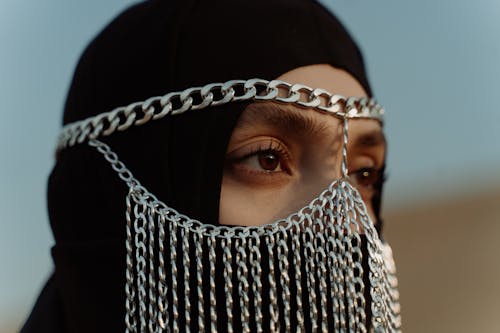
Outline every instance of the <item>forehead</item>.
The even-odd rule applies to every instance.
[[[237,125],[237,129],[243,129],[249,125],[263,125],[293,129],[308,129],[312,132],[320,127],[337,126],[340,120],[328,115],[310,111],[290,104],[279,104],[271,102],[265,103],[256,102],[249,105],[243,113]],[[368,97],[360,83],[350,74],[344,70],[332,66],[327,64],[316,64],[296,68],[279,76],[276,80],[282,80],[292,84],[298,83],[311,87],[320,88],[337,95],[341,95],[351,97]],[[362,121],[357,127],[365,128],[364,124],[368,124],[368,127],[380,126],[377,121]]]
[[[350,74],[346,71],[327,64],[316,64],[297,68],[283,74],[276,79],[285,81],[293,84],[296,83],[303,84],[312,87],[324,89],[332,93],[350,97],[367,97],[367,95],[360,83]]]
[[[317,64],[297,68],[283,74],[278,79],[291,83],[298,83],[307,85],[311,87],[324,89],[332,93],[352,97],[368,97],[361,84],[352,75],[346,71],[327,64]],[[356,146],[385,146],[386,142],[381,123],[372,119],[353,119],[349,121],[350,125],[349,135],[351,139],[348,141]],[[308,113],[302,122],[307,123],[309,118],[310,122],[326,123],[325,117],[334,118],[330,115],[317,115],[316,111],[315,113]],[[297,114],[299,108],[291,106],[286,107],[281,107],[282,110]],[[341,122],[337,119],[335,120],[328,120],[329,124]],[[251,116],[249,111],[248,116]]]
[[[272,102],[257,102],[251,104],[246,108],[238,122],[234,131],[244,137],[247,131],[253,133],[257,128],[270,133],[292,133],[316,137],[320,134],[340,134],[340,128],[341,120],[329,114],[325,114],[312,110],[291,105]],[[360,83],[349,73],[341,69],[325,64],[316,64],[297,68],[283,74],[276,79],[292,83],[296,83],[326,90],[332,93],[350,97],[368,97]],[[349,143],[357,143],[361,146],[367,147],[374,146],[385,146],[385,139],[380,122],[372,119],[350,119]]]

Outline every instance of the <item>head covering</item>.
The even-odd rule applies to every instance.
[[[308,0],[200,1],[191,0],[167,1],[146,1],[130,8],[120,15],[93,40],[82,55],[74,76],[64,109],[64,124],[90,117],[138,100],[213,82],[224,82],[231,79],[259,77],[271,80],[292,69],[306,65],[326,63],[345,70],[355,77],[371,97],[371,93],[360,52],[351,38],[336,18],[317,2]],[[98,152],[84,144],[61,152],[49,180],[48,201],[50,220],[56,243],[52,250],[55,269],[22,332],[46,331],[59,332],[124,332],[125,237],[124,218],[126,187]],[[229,138],[244,105],[231,104],[221,107],[221,112],[199,112],[162,120],[115,134],[105,140],[140,181],[164,202],[190,217],[216,223],[218,217],[219,199],[224,158]]]

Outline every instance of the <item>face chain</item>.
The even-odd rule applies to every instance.
[[[369,327],[375,332],[399,332],[401,327],[394,265],[388,245],[381,242],[357,190],[344,177],[332,182],[329,187],[308,205],[296,213],[274,223],[255,227],[234,227],[207,225],[180,214],[157,199],[136,180],[106,144],[93,139],[90,144],[98,149],[131,188],[127,197],[126,232],[127,236],[126,307],[126,332],[151,332],[208,331],[288,331],[295,329],[301,332],[336,331],[367,332]],[[364,273],[362,264],[361,235],[367,239],[369,271]],[[372,323],[366,322],[365,288],[370,288]],[[196,278],[190,276],[190,265],[196,265]],[[217,315],[226,312],[227,320],[220,323]],[[368,274],[370,285],[365,286],[362,274]],[[223,304],[217,303],[216,294],[223,294]],[[215,271],[218,261],[222,261],[223,271]],[[196,323],[191,320],[193,313],[197,313]],[[205,313],[205,302],[209,302],[209,311]],[[209,297],[205,298],[204,290],[209,290]],[[237,322],[234,317],[236,309],[239,317]],[[183,297],[183,302],[178,302],[178,297]],[[216,255],[221,248],[222,256]],[[264,321],[266,311],[269,319]]]
[[[129,193],[126,198],[126,280],[125,321],[127,333],[146,332],[188,332],[192,331],[263,332],[293,331],[302,332],[400,332],[401,322],[395,268],[390,247],[380,240],[357,190],[349,183],[347,175],[347,134],[348,118],[365,118],[383,121],[384,110],[371,98],[347,98],[322,90],[276,80],[251,79],[209,84],[152,98],[64,126],[58,141],[57,151],[84,142],[96,148],[129,187]],[[160,201],[139,183],[114,152],[97,138],[165,117],[237,101],[268,101],[292,104],[330,114],[344,120],[342,175],[306,207],[284,219],[257,227],[235,227],[207,225],[181,214]],[[369,291],[370,303],[365,299],[365,288]],[[371,323],[367,322],[366,310],[371,313]],[[366,241],[366,249],[362,251],[362,236]],[[366,267],[362,265],[363,255],[368,263]],[[369,285],[365,285],[363,277],[368,277]]]

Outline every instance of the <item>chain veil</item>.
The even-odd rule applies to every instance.
[[[130,189],[126,199],[126,280],[125,321],[127,333],[146,332],[189,332],[193,326],[199,331],[216,332],[221,326],[228,332],[331,332],[399,332],[401,325],[395,266],[389,245],[381,241],[358,192],[349,182],[347,174],[347,127],[349,118],[370,118],[382,121],[383,109],[371,99],[345,98],[322,90],[285,82],[253,79],[229,81],[223,84],[214,84],[157,97],[65,126],[58,142],[57,150],[86,141],[100,152]],[[248,99],[277,101],[316,109],[344,119],[342,177],[334,181],[320,195],[299,211],[275,223],[252,227],[213,226],[190,218],[161,202],[138,181],[108,146],[96,138],[168,115]],[[366,238],[366,251],[362,251],[362,237]],[[305,92],[309,96],[307,101],[300,100]],[[194,94],[200,102],[193,106]],[[365,299],[367,288],[371,301]],[[368,303],[371,317],[366,314]],[[367,260],[368,265],[363,266],[362,260]],[[219,316],[224,311],[223,322]]]

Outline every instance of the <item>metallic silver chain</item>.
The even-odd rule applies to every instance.
[[[197,110],[239,101],[272,101],[291,104],[304,108],[310,108],[333,115],[339,118],[370,118],[383,122],[384,110],[373,98],[344,97],[319,88],[315,89],[299,84],[292,84],[278,80],[249,79],[251,80],[233,80],[222,83],[213,83],[200,87],[189,88],[182,91],[169,93],[163,96],[152,97],[142,102],[137,102],[82,120],[64,126],[58,138],[56,151],[81,143],[104,136],[108,136],[117,131],[123,131],[133,126],[139,126],[151,121],[163,118],[168,115],[178,115],[190,110]],[[202,100],[198,104],[194,104],[194,100]]]
[[[157,321],[158,313],[156,291],[156,281],[155,274],[156,266],[154,258],[155,254],[154,247],[155,245],[153,240],[155,239],[155,227],[156,227],[154,218],[155,214],[149,211],[147,215],[148,221],[148,247],[149,267],[148,284],[149,288],[148,293],[149,301],[148,299],[149,305],[148,307],[149,315],[148,329],[150,333],[154,333],[157,332]]]
[[[196,274],[197,287],[198,305],[198,323],[199,331],[205,331],[205,312],[204,305],[205,301],[203,293],[203,264],[202,260],[203,256],[203,250],[202,246],[204,237],[199,233],[193,233],[195,246],[196,266],[197,269]],[[189,280],[184,282],[189,284]],[[187,232],[190,229],[186,229]]]
[[[282,304],[284,304],[284,313],[285,331],[291,331],[290,312],[290,302],[291,298],[289,286],[290,284],[289,270],[288,253],[289,250],[286,241],[288,239],[287,234],[287,230],[282,227],[279,227],[280,232],[276,234],[277,249],[278,263],[278,268],[281,273],[280,276],[280,283],[282,290]]]
[[[209,249],[209,271],[210,279],[209,277],[210,295],[210,320],[211,324],[210,329],[211,332],[215,332],[217,327],[216,297],[215,292],[216,288],[215,281],[215,269],[216,255],[215,250],[216,244],[216,240],[214,236],[212,236],[207,238],[207,245]]]
[[[133,222],[132,213],[132,206],[129,195],[126,199],[127,212],[126,210],[126,219],[127,223],[126,228],[126,282],[125,290],[126,294],[126,316],[125,320],[126,326],[126,333],[137,333],[137,326],[135,314],[136,310],[136,304],[135,300],[136,294],[134,279],[133,256],[132,233],[132,220]]]
[[[190,281],[190,274],[189,239],[189,235],[183,227],[181,230],[182,246],[182,258],[184,269],[184,281],[188,282]],[[191,291],[189,282],[185,284],[184,289],[185,311],[186,333],[190,332],[191,318],[191,312],[190,293]]]
[[[251,267],[252,287],[252,291],[254,295],[254,305],[256,320],[256,333],[263,333],[263,325],[262,320],[263,316],[262,311],[262,284],[261,277],[262,271],[261,264],[260,239],[258,235],[254,234],[252,238],[249,239],[249,245],[252,249],[250,259],[249,259]]]
[[[240,300],[241,319],[242,327],[242,331],[245,333],[250,333],[250,322],[249,303],[249,299],[248,290],[249,292],[248,274],[246,245],[246,241],[245,237],[240,239],[236,239],[235,243],[236,253],[237,278],[238,280],[238,292]]]
[[[233,290],[232,275],[233,271],[232,266],[233,263],[231,250],[232,248],[232,242],[230,237],[221,239],[221,245],[224,251],[223,255],[224,269],[223,277],[225,282],[224,289],[226,301],[226,311],[228,319],[227,330],[228,333],[233,333]]]
[[[239,305],[242,331],[249,332],[253,326],[258,331],[279,331],[282,322],[284,331],[291,331],[291,319],[296,318],[300,332],[319,331],[324,332],[330,329],[330,317],[336,332],[367,332],[365,309],[362,257],[360,233],[366,235],[369,285],[372,319],[371,328],[375,332],[400,332],[401,323],[394,264],[388,245],[381,242],[358,192],[344,177],[334,181],[315,199],[302,209],[284,219],[265,225],[245,227],[215,226],[202,223],[179,213],[159,200],[141,185],[107,145],[97,140],[91,140],[89,144],[99,150],[130,189],[126,202],[126,285],[125,314],[126,332],[169,332],[172,326],[174,332],[187,332],[191,324],[191,307],[198,309],[197,330],[215,332],[221,304],[216,304],[216,289],[221,288],[226,296],[227,331],[234,332],[233,302]],[[190,254],[193,250],[196,261],[196,298],[191,295],[189,284],[193,277],[189,276]],[[262,323],[262,293],[269,293],[269,323]],[[216,262],[223,260],[224,286],[216,286]],[[301,309],[290,309],[292,300],[296,300],[297,305],[309,309],[308,317],[310,322],[306,323]],[[295,288],[290,288],[290,259],[293,257]],[[219,241],[223,251],[222,259],[216,255],[216,246]],[[307,294],[303,295],[301,280],[307,283]],[[210,301],[210,311],[206,317],[204,303]],[[262,264],[268,268],[268,276],[262,276]],[[263,279],[267,280],[269,288],[261,288]],[[205,300],[204,290],[210,290],[209,299]],[[263,261],[261,251],[265,252],[269,260]],[[208,265],[204,265],[202,258],[208,258]],[[171,280],[166,278],[166,272],[171,273]],[[233,288],[232,277],[238,280]],[[179,318],[180,312],[185,317],[183,321]],[[237,292],[235,300],[233,291],[235,287]],[[184,274],[179,274],[182,265]],[[185,302],[178,302],[179,296]],[[332,293],[326,295],[328,288]]]
[[[159,248],[159,257],[158,274],[159,278],[158,287],[158,322],[161,329],[170,331],[169,322],[169,313],[167,296],[168,290],[168,285],[166,279],[166,274],[167,274],[165,266],[166,266],[165,259],[165,229],[165,215],[158,215],[159,242],[158,240]]]

